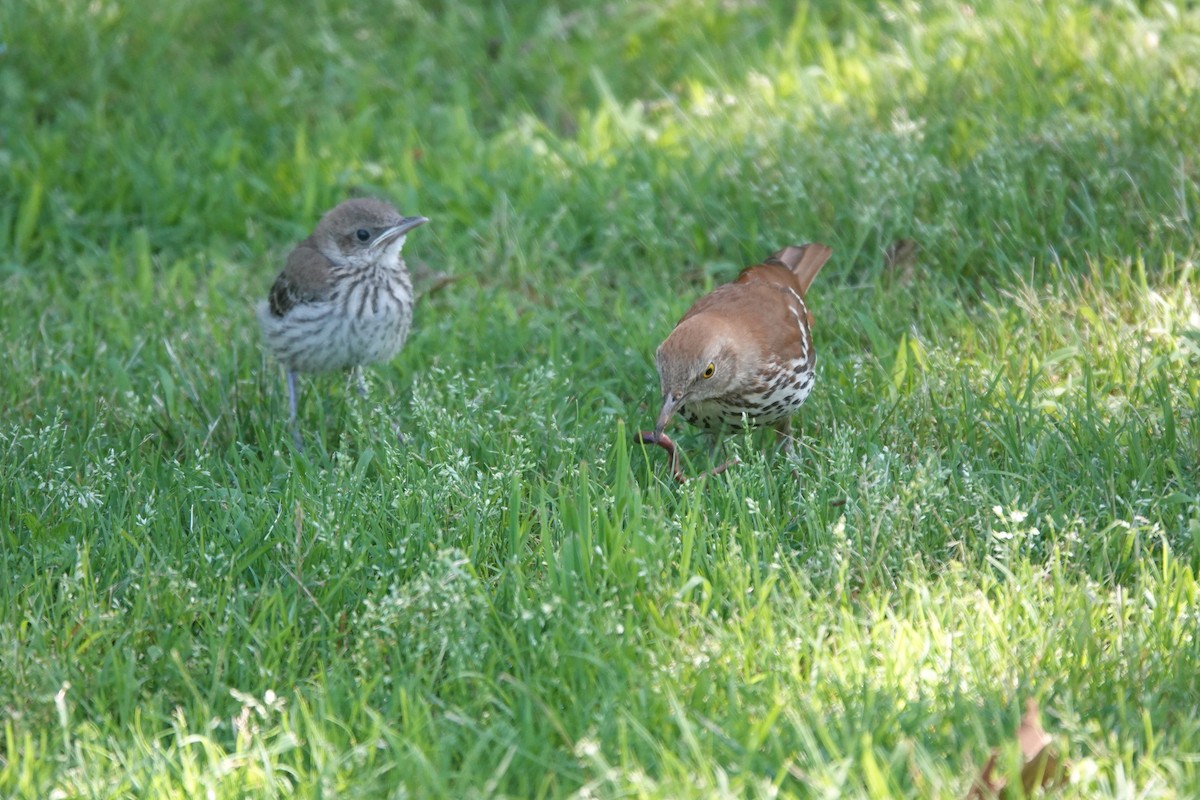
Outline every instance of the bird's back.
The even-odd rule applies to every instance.
[[[772,293],[763,290],[763,286],[772,287],[787,294],[795,293],[802,303],[808,288],[832,253],[828,246],[816,242],[803,245],[789,245],[776,252],[759,264],[745,267],[734,281],[720,286],[700,299],[685,313],[680,322],[696,314],[710,311],[715,308],[752,308],[759,301],[777,299]]]
[[[736,329],[743,341],[757,343],[757,348],[765,354],[807,348],[805,327],[811,324],[811,316],[804,302],[800,283],[792,272],[780,264],[765,263],[745,268],[734,281],[718,287],[697,301],[681,318],[680,323],[701,315],[718,318]]]

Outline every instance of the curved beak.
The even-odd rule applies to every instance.
[[[376,239],[372,246],[381,246],[393,241],[419,226],[429,222],[429,219],[421,216],[408,217],[403,218],[400,223],[383,231]]]
[[[657,419],[655,429],[655,439],[660,438],[666,426],[675,412],[683,402],[683,397],[668,390],[664,397],[664,401]]]

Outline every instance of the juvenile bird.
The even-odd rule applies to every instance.
[[[411,280],[401,253],[408,232],[429,221],[423,216],[404,217],[382,200],[362,198],[344,201],[323,215],[312,234],[293,249],[271,289],[267,300],[258,305],[258,316],[266,344],[286,368],[289,399],[289,420],[297,449],[302,443],[297,421],[297,374],[350,368],[358,370],[363,364],[389,360],[399,352],[408,335],[412,321],[413,295]],[[359,391],[365,394],[365,385],[359,370]]]
[[[660,438],[666,425],[677,411],[692,424],[715,434],[725,429],[740,429],[744,421],[774,425],[786,449],[790,449],[790,418],[809,395],[814,383],[815,355],[811,334],[812,316],[805,303],[805,292],[833,251],[821,243],[787,246],[757,265],[746,267],[735,281],[720,286],[694,303],[655,353],[663,400],[656,423],[655,438]]]

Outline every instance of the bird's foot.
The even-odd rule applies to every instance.
[[[738,457],[734,456],[716,467],[701,475],[711,475],[713,476],[721,474],[731,467],[742,463]]]

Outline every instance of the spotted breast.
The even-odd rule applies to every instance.
[[[809,396],[814,384],[816,360],[812,337],[813,319],[804,297],[810,284],[832,253],[829,247],[816,243],[783,248],[761,263],[745,268],[736,279],[701,298],[688,310],[655,354],[664,399],[657,426],[659,433],[676,410],[692,424],[709,431],[740,428],[745,424],[772,424],[784,438],[788,436],[791,417]]]

